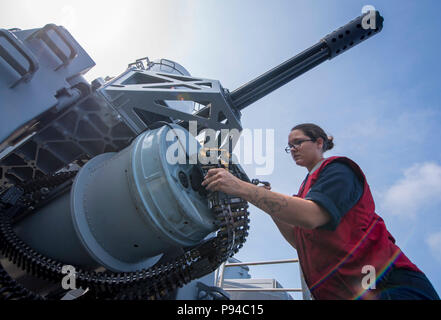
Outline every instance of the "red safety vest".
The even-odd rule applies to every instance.
[[[395,240],[388,231],[382,218],[375,213],[375,204],[365,177],[362,171],[356,163],[345,157],[329,157],[320,166],[302,185],[297,196],[305,199],[308,192],[319,176],[324,167],[334,161],[341,161],[349,165],[364,183],[364,190],[360,199],[343,217],[335,231],[319,229],[310,230],[300,227],[294,227],[294,235],[299,259],[306,282],[315,299],[345,299],[372,298],[372,291],[367,291],[363,288],[362,279],[372,272],[372,268],[368,267],[363,271],[363,266],[373,266],[378,279],[392,264],[397,268],[403,268],[421,272],[405,255],[395,243]]]

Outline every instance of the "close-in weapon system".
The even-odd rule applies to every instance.
[[[323,62],[337,56],[381,31],[383,20],[377,11],[369,11],[321,39],[318,43],[234,91],[223,88],[219,81],[192,76],[181,64],[164,59],[152,61],[145,57],[130,64],[125,72],[114,78],[98,78],[90,83],[82,76],[96,64],[64,27],[51,24],[32,30],[0,29],[0,299],[58,299],[67,293],[62,287],[67,265],[75,269],[76,287],[86,289],[81,299],[174,299],[181,287],[213,272],[244,245],[249,229],[248,204],[242,199],[219,192],[210,192],[200,185],[208,169],[223,167],[242,180],[255,183],[230,156],[238,135],[231,135],[224,139],[220,133],[223,129],[240,133],[242,109]],[[203,286],[209,299],[227,298],[220,288]],[[214,137],[202,134],[209,129],[218,134]]]

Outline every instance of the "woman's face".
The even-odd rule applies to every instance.
[[[291,148],[291,155],[296,163],[297,165],[306,167],[310,170],[319,160],[323,158],[323,154],[322,150],[323,144],[323,139],[319,138],[315,141],[311,141],[311,138],[305,135],[303,131],[298,129],[291,131],[288,137],[288,146],[294,147],[296,148]]]

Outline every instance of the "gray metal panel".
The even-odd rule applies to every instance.
[[[72,87],[80,82],[87,84],[86,80],[82,79],[82,75],[96,64],[65,28],[47,24],[46,28],[12,32],[2,29],[3,33],[16,40],[17,47],[12,47],[5,37],[0,37],[0,54],[0,78],[0,109],[2,113],[9,115],[0,119],[0,142],[4,141],[18,128],[27,124],[45,111],[59,104],[59,100],[55,97],[61,89],[66,89],[68,95],[75,93],[69,91]],[[22,52],[30,51],[38,62],[39,67],[28,81],[19,81],[21,76],[4,57],[8,55],[13,56],[17,63],[25,68],[30,64]],[[5,148],[4,144],[0,149]],[[62,60],[66,56],[65,62]]]
[[[28,139],[4,150],[0,155],[0,192],[13,184],[26,182],[47,174],[52,174],[74,161],[79,160],[80,165],[92,157],[105,152],[115,152],[125,148],[136,135],[119,119],[117,114],[106,103],[103,98],[93,94],[88,98],[84,99],[54,116],[46,125],[42,126]]]

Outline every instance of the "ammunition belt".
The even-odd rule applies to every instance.
[[[214,215],[217,232],[215,236],[192,248],[187,249],[184,253],[170,261],[157,264],[150,268],[131,272],[118,273],[107,271],[103,272],[87,271],[75,266],[76,285],[90,290],[84,295],[84,299],[113,299],[124,300],[147,299],[165,299],[173,293],[178,288],[215,270],[242,247],[248,234],[249,222],[248,203],[239,198],[234,197],[218,192],[208,192],[207,197]],[[62,273],[63,263],[42,255],[34,250],[17,237],[13,229],[14,218],[35,207],[51,200],[48,196],[59,189],[70,187],[76,172],[64,172],[33,181],[22,187],[24,194],[16,204],[10,205],[0,204],[0,252],[15,265],[32,275],[61,284],[61,279],[66,275]],[[0,266],[0,299],[46,299],[37,293],[27,290],[10,277]],[[231,165],[229,169],[231,173],[244,180],[249,180],[235,165]],[[221,166],[217,164],[203,166],[202,170],[204,174],[211,168]]]

